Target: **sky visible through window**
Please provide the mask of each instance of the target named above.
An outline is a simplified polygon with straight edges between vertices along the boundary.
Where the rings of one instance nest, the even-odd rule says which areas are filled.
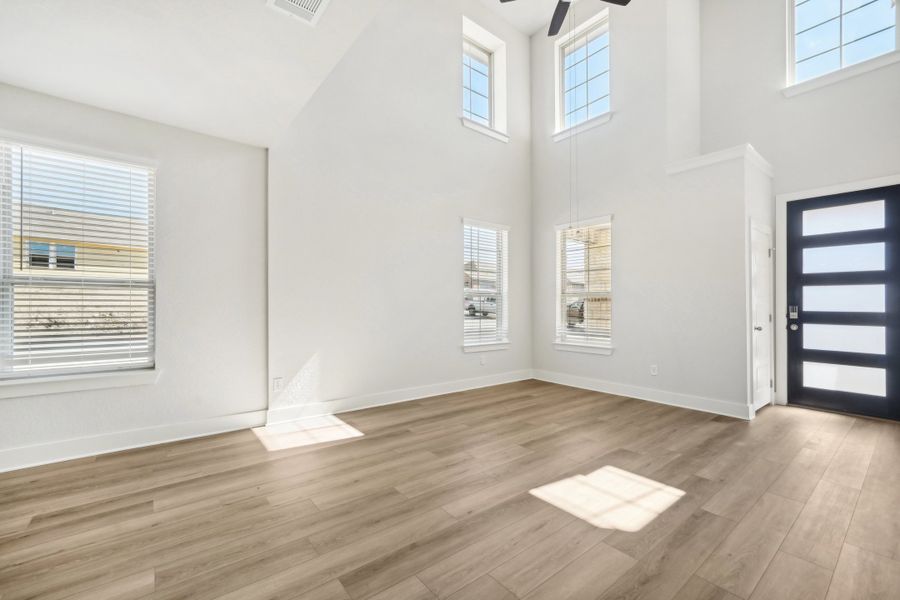
[[[609,52],[609,33],[598,28],[576,39],[563,49],[563,83],[564,107],[563,120],[565,129],[577,125],[587,120],[609,112],[610,108],[610,75]]]
[[[795,0],[795,82],[802,82],[887,53],[896,50],[896,0]]]
[[[467,118],[486,126],[491,127],[490,92],[490,54],[466,40],[463,47],[463,115]]]

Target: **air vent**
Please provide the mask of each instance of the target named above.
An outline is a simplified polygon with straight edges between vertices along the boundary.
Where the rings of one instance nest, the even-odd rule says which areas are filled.
[[[273,8],[291,15],[301,20],[306,23],[314,26],[324,12],[330,0],[268,0],[268,5]]]

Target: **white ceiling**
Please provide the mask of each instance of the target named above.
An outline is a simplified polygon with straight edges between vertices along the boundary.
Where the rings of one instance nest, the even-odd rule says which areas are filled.
[[[332,0],[316,28],[266,7],[266,0],[0,0],[0,81],[60,97],[201,132],[261,146],[272,145],[387,0]]]
[[[498,0],[481,0],[484,4],[503,17],[517,29],[523,33],[530,35],[548,27],[558,0],[516,0],[511,2],[503,3]]]

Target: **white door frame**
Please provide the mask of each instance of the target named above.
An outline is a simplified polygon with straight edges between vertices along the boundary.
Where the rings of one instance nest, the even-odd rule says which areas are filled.
[[[900,174],[880,178],[851,182],[802,191],[786,193],[776,195],[775,214],[776,226],[775,251],[775,312],[774,323],[776,356],[775,361],[775,403],[782,405],[787,405],[787,327],[786,315],[787,311],[786,292],[786,218],[788,202],[889,186],[900,185]]]

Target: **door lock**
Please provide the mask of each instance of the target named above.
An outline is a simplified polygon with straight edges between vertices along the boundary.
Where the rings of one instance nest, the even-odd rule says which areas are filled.
[[[798,331],[799,329],[799,325],[795,323],[793,323],[789,325],[791,331]]]
[[[788,318],[794,320],[799,318],[799,306],[795,305],[788,306]]]

